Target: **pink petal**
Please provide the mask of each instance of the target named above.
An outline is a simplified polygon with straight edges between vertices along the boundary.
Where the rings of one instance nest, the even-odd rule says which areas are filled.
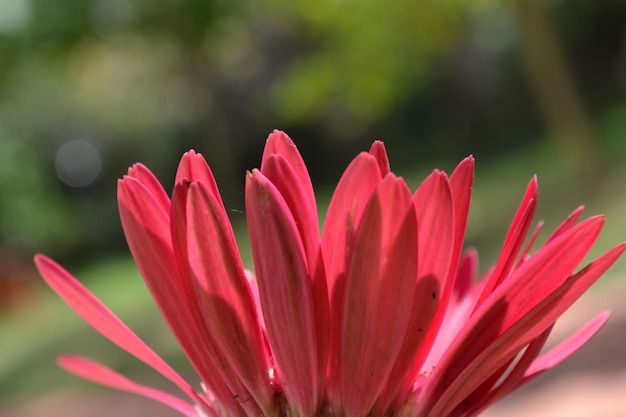
[[[603,312],[597,316],[571,336],[534,361],[530,367],[526,371],[523,378],[516,387],[516,388],[524,384],[547,370],[552,368],[574,353],[590,340],[604,325],[608,320],[610,316],[610,312]]]
[[[540,353],[553,329],[553,324],[542,333],[530,342],[514,365],[512,369],[509,369],[513,360],[505,364],[500,371],[495,373],[488,379],[489,383],[485,383],[475,391],[455,409],[455,413],[460,413],[458,415],[477,416],[487,407],[512,391],[523,377],[527,369]],[[502,381],[496,386],[493,386],[500,380]]]
[[[322,250],[330,299],[331,313],[331,336],[329,372],[329,380],[327,384],[328,394],[335,407],[338,407],[339,374],[339,343],[341,338],[339,325],[345,299],[345,289],[347,273],[351,261],[356,231],[361,219],[364,209],[372,194],[381,181],[380,171],[377,160],[371,155],[366,153],[361,153],[350,164],[341,178],[333,195],[325,218],[322,236]]]
[[[109,368],[99,363],[86,358],[75,356],[66,355],[58,358],[58,363],[61,368],[79,377],[102,385],[140,395],[151,399],[166,405],[184,415],[188,417],[199,417],[193,406],[177,397],[171,395],[165,392],[139,384],[131,380]]]
[[[246,179],[246,208],[254,261],[264,319],[270,343],[287,398],[296,408],[301,416],[308,417],[315,415],[319,406],[321,392],[318,371],[317,341],[312,292],[307,261],[295,221],[286,203],[275,186],[255,169]]]
[[[286,133],[275,129],[268,137],[263,154],[261,168],[261,172],[264,172],[266,168],[266,162],[269,157],[273,155],[280,155],[286,159],[291,167],[295,172],[304,191],[306,198],[308,208],[311,213],[315,213],[315,217],[317,217],[317,207],[312,184],[305,164],[296,146]]]
[[[626,243],[622,243],[595,260],[580,271],[567,279],[565,283],[552,294],[533,311],[529,316],[535,316],[541,318],[532,326],[527,326],[522,319],[515,334],[519,341],[524,342],[530,340],[538,334],[538,330],[551,324],[555,321],[596,282],[621,255],[626,248]]]
[[[187,253],[182,255],[183,262],[188,262],[194,297],[198,301],[200,315],[195,319],[204,324],[204,334],[208,341],[207,345],[211,357],[216,358],[215,362],[231,389],[241,398],[250,394],[265,413],[270,412],[272,405],[272,394],[268,381],[268,361],[259,327],[253,299],[245,275],[230,223],[222,204],[202,183],[193,182],[189,187],[186,208],[186,216],[182,218],[177,217],[184,214],[174,210],[172,214],[174,223],[184,226],[187,219],[185,234]],[[224,363],[218,362],[217,358],[224,358]]]
[[[600,232],[603,222],[603,217],[593,217],[574,227],[544,247],[520,266],[477,310],[436,368],[423,394],[428,401],[437,401],[431,412],[436,415],[445,414],[453,409],[463,398],[516,353],[515,349],[522,346],[538,335],[555,321],[558,316],[552,318],[551,322],[545,319],[545,315],[538,315],[534,310],[542,307],[547,299],[563,285],[570,273],[584,257]]]
[[[543,355],[539,359],[535,359],[543,346],[551,329],[551,327],[531,343],[529,347],[524,353],[523,357],[505,381],[474,405],[471,412],[467,417],[478,416],[482,410],[543,373],[547,370],[555,366],[575,352],[592,338],[602,327],[606,322],[610,316],[610,312],[604,312],[592,320],[570,337]]]
[[[355,417],[363,417],[369,412],[390,374],[396,357],[400,351],[410,318],[409,314],[413,305],[416,288],[417,264],[417,231],[416,216],[409,191],[404,181],[389,174],[380,185],[370,199],[365,209],[355,238],[354,251],[347,278],[345,308],[340,325],[342,332],[340,358],[341,401],[344,414]]]
[[[446,283],[449,273],[454,242],[455,222],[451,190],[446,176],[443,172],[435,171],[428,177],[415,193],[413,198],[418,220],[419,257],[418,268],[418,279],[430,276],[436,279],[439,284],[438,288],[443,289],[447,286],[451,292],[452,286]]]
[[[543,229],[544,223],[543,221],[539,221],[534,229],[528,242],[524,248],[521,252],[519,256],[518,263],[516,264],[516,268],[520,266],[527,258],[529,254],[541,231]]]
[[[382,180],[376,159],[367,153],[360,153],[348,167],[341,178],[333,195],[326,215],[322,237],[322,247],[330,295],[334,298],[335,284],[340,277],[346,274],[350,261],[351,249],[354,243],[354,237],[362,215],[369,198]]]
[[[475,162],[474,158],[470,156],[461,161],[453,172],[448,181],[452,195],[452,199],[454,203],[454,247],[452,253],[452,263],[450,268],[450,272],[453,276],[449,277],[451,280],[456,273],[457,267],[464,243],[467,223],[468,219],[474,179],[474,168]]]
[[[428,354],[437,334],[438,326],[430,326],[442,296],[447,304],[451,292],[453,281],[448,279],[454,240],[454,218],[452,197],[446,174],[436,170],[426,179],[413,196],[413,202],[417,216],[418,246],[418,258],[417,285],[406,334],[399,354],[386,386],[377,403],[378,410],[383,413],[396,395],[403,397],[414,382],[415,378]],[[446,309],[442,308],[440,314],[442,319]],[[402,390],[398,392],[402,385]]]
[[[259,291],[258,287],[258,283],[252,271],[246,269],[244,270],[246,277],[247,282],[253,298],[255,307],[255,311],[259,313],[262,312],[260,301]],[[262,314],[256,314],[259,321],[259,326],[262,330],[261,334],[265,334],[265,325]]]
[[[198,401],[197,394],[182,378],[153,351],[115,315],[78,281],[64,269],[52,260],[44,255],[36,255],[35,263],[39,272],[48,285],[82,318],[96,330],[109,340],[156,370],[179,387],[183,392],[195,401]]]
[[[388,159],[386,150],[383,142],[376,140],[372,145],[369,151],[369,155],[370,154],[376,158],[380,170],[381,178],[383,178],[390,173],[390,164]]]
[[[173,252],[171,238],[169,213],[164,212],[144,186],[132,177],[126,177],[118,183],[118,201],[121,221],[130,250],[141,274],[169,326],[196,370],[211,389],[222,404],[234,415],[240,415],[243,411],[239,405],[233,398],[233,393],[228,389],[211,358],[207,356],[205,343],[191,310],[194,305],[193,301],[188,300],[184,287],[183,279]]]
[[[536,177],[533,177],[528,186],[524,196],[510,227],[504,242],[503,247],[493,271],[485,285],[482,293],[477,303],[477,309],[489,295],[501,282],[505,280],[514,264],[514,262],[526,236],[536,209],[538,193]]]
[[[548,242],[559,236],[559,235],[568,230],[576,224],[582,213],[584,209],[584,206],[579,206],[559,225],[548,239],[547,242]]]
[[[302,241],[310,273],[316,329],[317,341],[318,362],[319,368],[318,373],[320,382],[325,378],[328,356],[330,335],[328,290],[326,284],[326,276],[321,251],[317,211],[311,211],[307,204],[307,192],[293,168],[281,154],[274,154],[265,159],[261,173],[277,188],[292,214]]]
[[[180,184],[184,182],[202,182],[221,205],[223,204],[219,190],[211,169],[202,155],[191,150],[183,154],[176,173],[175,184]]]
[[[152,197],[162,208],[165,213],[169,212],[170,205],[170,201],[169,197],[159,181],[149,169],[140,163],[136,163],[128,170],[128,176],[134,178],[138,181],[148,190]]]
[[[455,285],[453,293],[453,298],[457,300],[461,299],[467,296],[471,293],[474,283],[478,274],[478,252],[473,248],[469,248],[462,255],[457,275],[455,281]]]

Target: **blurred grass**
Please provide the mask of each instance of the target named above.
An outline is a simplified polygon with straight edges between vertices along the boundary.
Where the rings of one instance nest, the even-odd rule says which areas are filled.
[[[538,145],[482,164],[478,155],[475,186],[467,237],[467,243],[478,248],[481,254],[481,270],[495,260],[509,222],[515,211],[528,181],[536,173],[539,178],[540,200],[536,219],[546,219],[544,237],[581,203],[586,202],[586,216],[602,213],[607,215],[607,225],[590,256],[597,256],[623,240],[626,227],[626,195],[623,191],[626,183],[626,166],[622,164],[608,164],[600,174],[586,177],[559,164],[557,155],[549,148]],[[47,290],[37,291],[29,305],[10,315],[0,316],[0,340],[3,348],[0,357],[0,409],[15,403],[30,401],[58,389],[87,384],[66,374],[56,367],[54,359],[58,354],[67,352],[81,354],[98,359],[110,366],[142,381],[162,381],[152,371],[106,341],[71,312],[59,299]],[[184,374],[192,374],[161,318],[130,257],[105,260],[87,269],[73,272],[108,306],[160,354]],[[235,225],[245,266],[252,267],[249,246],[243,221]],[[400,172],[414,189],[430,171]],[[622,260],[609,273],[610,277],[623,276],[626,265]],[[331,190],[324,191],[318,200],[328,202]],[[450,173],[455,165],[443,167]]]

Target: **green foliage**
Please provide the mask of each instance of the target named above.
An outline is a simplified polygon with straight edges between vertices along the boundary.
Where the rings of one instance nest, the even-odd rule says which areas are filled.
[[[284,75],[273,85],[272,96],[274,107],[281,116],[291,121],[310,121],[323,116],[332,116],[333,112],[347,112],[362,122],[378,120],[386,116],[399,101],[406,100],[409,95],[422,87],[430,74],[432,60],[449,51],[462,31],[466,4],[456,1],[400,1],[389,3],[368,0],[359,2],[351,1],[323,0],[318,2],[273,0],[272,5],[277,9],[290,12],[300,34],[310,46],[310,51],[295,58],[287,67]]]
[[[55,247],[60,248],[69,244],[80,235],[76,233],[68,233],[72,220],[67,206],[54,184],[50,180],[50,175],[42,170],[40,158],[29,141],[16,139],[5,132],[0,131],[0,153],[2,160],[0,169],[0,238],[5,245],[31,247]]]

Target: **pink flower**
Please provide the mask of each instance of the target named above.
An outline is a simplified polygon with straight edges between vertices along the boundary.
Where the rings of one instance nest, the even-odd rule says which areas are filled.
[[[496,264],[478,281],[476,251],[462,251],[473,181],[474,158],[463,159],[450,177],[436,169],[412,195],[405,181],[391,173],[383,143],[375,142],[369,152],[358,155],[346,169],[332,197],[320,237],[316,201],[307,169],[295,146],[285,133],[275,131],[268,138],[261,165],[246,176],[246,211],[257,277],[244,269],[221,197],[212,173],[202,156],[190,150],[179,165],[171,200],[150,170],[137,163],[118,184],[119,212],[130,250],[146,283],[177,340],[203,382],[203,391],[197,392],[62,267],[41,254],[34,260],[45,281],[85,320],[100,333],[168,378],[188,396],[188,401],[133,382],[101,364],[76,356],[63,356],[58,361],[65,370],[98,383],[153,398],[188,416],[345,416],[474,417],[491,404],[563,360],[586,342],[607,321],[609,313],[602,313],[574,335],[545,354],[538,356],[558,317],[610,267],[625,249],[625,243],[617,246],[579,271],[574,272],[600,234],[604,217],[593,217],[577,223],[583,208],[576,209],[532,255],[530,249],[541,227],[537,227],[524,247],[537,203],[537,181],[533,177],[513,220]]]

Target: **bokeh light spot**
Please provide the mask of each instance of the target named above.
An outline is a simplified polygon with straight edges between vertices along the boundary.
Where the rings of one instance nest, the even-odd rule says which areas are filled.
[[[57,174],[60,180],[66,184],[73,187],[84,187],[89,185],[95,181],[101,173],[102,163],[100,152],[94,145],[84,140],[77,139],[66,142],[57,149],[55,161],[55,166]]]

